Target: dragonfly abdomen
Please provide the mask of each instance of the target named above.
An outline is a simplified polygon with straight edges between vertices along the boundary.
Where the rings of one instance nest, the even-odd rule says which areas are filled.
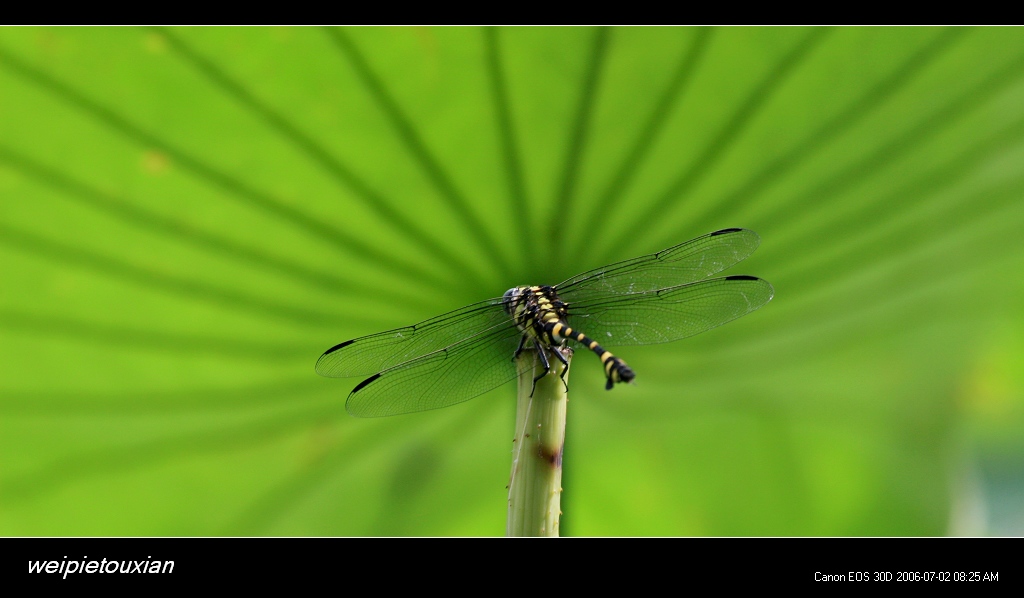
[[[631,382],[635,377],[635,373],[624,361],[605,349],[599,344],[582,333],[575,330],[563,322],[555,320],[546,322],[544,327],[547,334],[559,344],[568,339],[578,342],[594,352],[600,359],[604,368],[607,380],[606,389],[610,390],[616,382]]]

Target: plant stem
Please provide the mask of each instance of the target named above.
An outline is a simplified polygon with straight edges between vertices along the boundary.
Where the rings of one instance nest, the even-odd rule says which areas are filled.
[[[508,536],[541,536],[558,537],[559,531],[562,461],[564,446],[567,398],[566,385],[560,376],[566,367],[554,355],[549,355],[551,370],[534,385],[533,378],[544,370],[536,350],[524,350],[517,359],[518,389],[516,432],[514,439],[512,471],[509,486]],[[557,349],[569,361],[572,356],[572,349]],[[565,372],[565,383],[569,375]]]

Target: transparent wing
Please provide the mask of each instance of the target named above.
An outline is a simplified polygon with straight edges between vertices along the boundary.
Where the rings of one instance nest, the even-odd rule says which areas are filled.
[[[445,348],[498,326],[512,324],[512,319],[503,309],[502,298],[495,298],[473,304],[410,326],[374,334],[343,342],[327,350],[316,362],[316,373],[328,377],[345,377],[370,375]]]
[[[603,346],[610,347],[664,343],[692,336],[719,326],[754,311],[769,302],[773,298],[774,288],[766,281],[752,276],[729,276],[648,292],[612,297],[600,297],[570,307],[568,321],[571,327],[582,332]]]
[[[372,376],[358,385],[349,396],[346,403],[347,412],[358,417],[383,417],[442,408],[466,401],[508,382],[516,377],[516,367],[513,357],[521,338],[521,331],[509,320],[507,326],[497,327],[456,344],[401,364]]]
[[[686,284],[705,279],[747,258],[758,247],[760,240],[756,233],[747,229],[731,228],[710,233],[656,253],[616,263],[580,274],[565,281],[555,287],[559,296],[568,303],[627,294],[642,293]]]

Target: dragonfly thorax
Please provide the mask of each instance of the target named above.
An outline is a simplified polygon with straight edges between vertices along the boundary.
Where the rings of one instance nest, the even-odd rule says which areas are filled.
[[[527,338],[539,340],[547,346],[559,346],[564,344],[564,339],[551,334],[551,324],[565,321],[567,317],[567,304],[561,300],[552,286],[523,286],[510,289],[504,294],[505,309],[512,317],[519,328]]]

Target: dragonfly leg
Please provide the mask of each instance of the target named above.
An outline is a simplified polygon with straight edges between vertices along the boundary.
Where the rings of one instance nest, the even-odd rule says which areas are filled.
[[[519,345],[513,356],[512,360],[515,361],[521,354],[525,347],[526,339],[527,341],[527,337],[525,334],[521,336]]]
[[[535,391],[537,382],[550,372],[551,366],[543,346],[539,341],[535,341],[535,346],[543,366],[544,372],[534,378],[530,396],[532,397]]]
[[[564,366],[560,375],[560,378],[567,392],[568,388],[565,378],[568,372],[569,368],[569,362],[566,358],[562,353],[559,347],[552,348],[552,352],[555,356]]]

